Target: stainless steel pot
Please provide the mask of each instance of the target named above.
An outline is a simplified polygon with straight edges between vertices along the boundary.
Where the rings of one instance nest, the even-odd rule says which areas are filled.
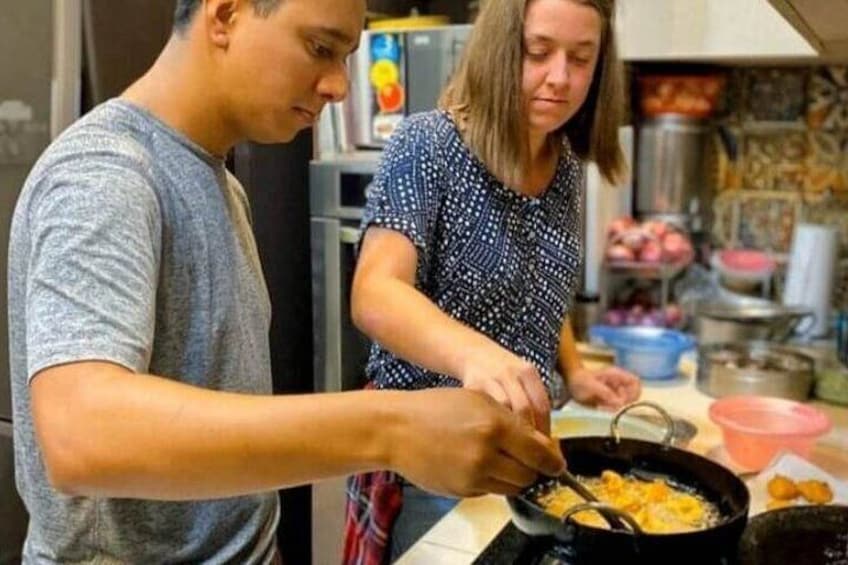
[[[815,362],[813,358],[791,349],[766,342],[749,342],[701,345],[698,352],[697,385],[701,391],[714,397],[749,394],[771,396],[803,401],[809,397],[814,380]]]
[[[784,341],[792,334],[793,330],[808,319],[815,319],[812,311],[803,307],[785,306],[774,303],[765,303],[754,305],[743,305],[720,303],[706,303],[698,306],[695,311],[694,324],[694,332],[701,345],[713,343],[731,343],[754,340],[775,341]]]
[[[710,145],[712,125],[709,121],[676,114],[664,114],[644,121],[640,126],[638,132],[636,179],[636,198],[635,207],[638,216],[661,218],[683,224],[692,231],[699,232],[705,227],[701,225],[702,218],[711,213],[711,201],[712,187],[708,185],[705,156]]]

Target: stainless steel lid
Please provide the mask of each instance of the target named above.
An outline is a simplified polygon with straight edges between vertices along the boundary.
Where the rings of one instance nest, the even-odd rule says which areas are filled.
[[[787,306],[774,303],[767,304],[745,305],[725,303],[704,303],[696,306],[696,315],[700,315],[723,320],[746,321],[755,321],[760,320],[765,321],[783,318],[798,317],[809,315],[812,311],[808,308],[797,306]]]
[[[701,346],[698,353],[714,364],[718,364],[735,369],[767,371],[812,372],[815,364],[813,358],[790,347],[780,346],[770,342],[760,341],[751,341],[739,343],[720,343]]]

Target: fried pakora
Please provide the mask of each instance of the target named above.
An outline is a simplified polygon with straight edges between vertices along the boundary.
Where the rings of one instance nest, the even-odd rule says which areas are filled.
[[[806,480],[797,482],[797,488],[802,496],[808,501],[815,504],[827,504],[833,500],[833,493],[828,483],[816,480]]]
[[[796,484],[793,480],[777,473],[770,481],[769,479],[767,486],[768,492],[772,498],[779,500],[791,500],[799,496],[800,493]]]
[[[701,530],[717,524],[720,518],[718,508],[698,494],[686,492],[662,480],[645,481],[634,477],[624,476],[612,471],[604,470],[600,477],[580,477],[580,481],[602,501],[630,514],[646,533],[676,533]],[[538,497],[537,502],[549,513],[561,518],[568,509],[584,501],[569,487],[559,485]],[[574,519],[583,525],[606,528],[608,524],[596,511],[583,511],[574,515]]]
[[[767,489],[771,499],[767,504],[767,509],[771,510],[788,506],[795,505],[799,496],[808,502],[815,504],[826,504],[832,501],[834,496],[831,487],[827,482],[816,480],[809,480],[795,481],[790,478],[777,474],[767,482]]]

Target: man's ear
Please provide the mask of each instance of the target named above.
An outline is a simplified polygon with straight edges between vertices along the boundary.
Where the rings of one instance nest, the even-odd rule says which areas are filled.
[[[201,13],[197,14],[204,19],[205,29],[206,34],[215,46],[225,49],[229,46],[232,30],[242,9],[243,10],[250,0],[204,0]]]

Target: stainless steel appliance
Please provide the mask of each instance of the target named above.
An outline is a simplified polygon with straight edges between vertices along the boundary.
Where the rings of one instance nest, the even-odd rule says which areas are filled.
[[[368,340],[353,327],[350,317],[350,288],[355,267],[356,246],[359,240],[359,225],[365,202],[367,188],[375,174],[380,153],[353,153],[328,161],[313,161],[310,166],[310,217],[312,268],[314,362],[315,392],[332,392],[357,389],[364,385],[363,369],[367,354]]]
[[[741,341],[743,342],[716,343],[700,346],[698,352],[697,385],[700,390],[713,397],[721,397],[735,395],[755,395],[772,396],[804,401],[808,400],[814,381],[815,362],[812,358],[793,349],[779,346],[769,342],[757,341]]]
[[[27,514],[17,494],[14,480],[13,427],[8,356],[7,293],[6,265],[9,229],[12,215],[19,192],[30,169],[50,140],[79,114],[79,93],[81,29],[80,4],[78,0],[29,0],[5,4],[0,22],[0,34],[6,47],[0,51],[0,176],[0,281],[0,305],[0,411],[0,564],[18,563],[28,521]]]
[[[451,25],[440,27],[402,31],[365,30],[362,35],[359,48],[350,61],[351,93],[343,104],[348,141],[351,146],[362,148],[378,148],[383,146],[403,118],[412,113],[430,110],[435,107],[441,90],[460,60],[471,26],[467,25]]]
[[[639,217],[653,217],[673,222],[693,232],[702,232],[708,229],[715,187],[711,186],[708,173],[709,152],[715,149],[712,136],[713,132],[710,122],[681,115],[665,114],[645,121],[639,126],[637,142],[636,213]]]
[[[332,160],[314,161],[310,164],[310,221],[312,266],[313,358],[314,386],[316,392],[332,392],[361,389],[365,383],[364,369],[370,341],[353,326],[350,314],[350,290],[356,262],[356,247],[360,237],[359,226],[368,187],[376,170],[381,153],[377,152],[349,153]],[[341,549],[345,511],[345,479],[333,479],[314,484],[312,494],[312,547],[313,563],[340,563]]]

